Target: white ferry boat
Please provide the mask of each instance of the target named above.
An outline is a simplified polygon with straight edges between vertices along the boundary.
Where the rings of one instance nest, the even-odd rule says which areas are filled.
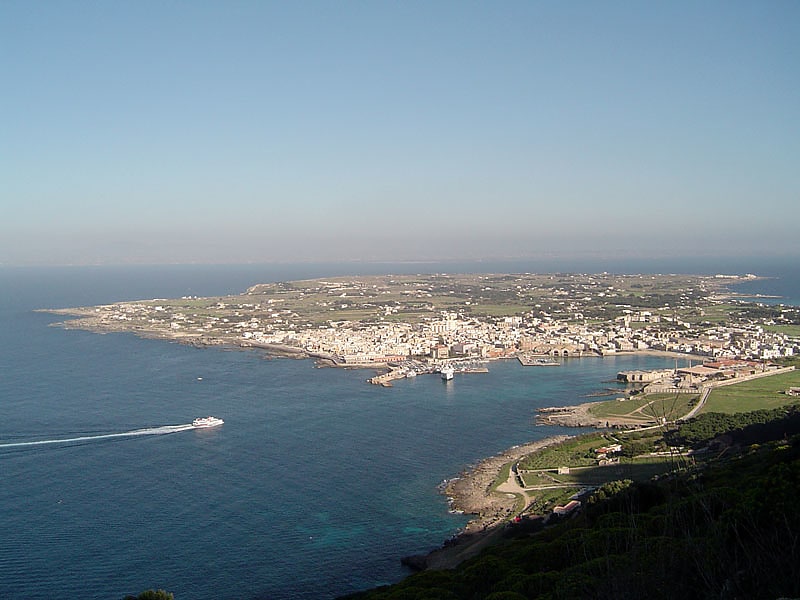
[[[206,428],[215,427],[223,424],[224,422],[222,419],[211,416],[200,418],[194,419],[192,425],[196,428]]]
[[[447,366],[441,369],[441,376],[444,381],[448,381],[453,379],[454,375],[454,371],[453,367],[449,366]]]

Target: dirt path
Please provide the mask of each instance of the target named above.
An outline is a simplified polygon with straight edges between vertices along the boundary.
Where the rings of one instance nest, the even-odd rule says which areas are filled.
[[[452,508],[474,516],[461,533],[443,546],[425,556],[408,557],[405,563],[417,569],[422,568],[445,569],[454,567],[464,560],[476,555],[503,535],[503,524],[513,517],[518,496],[526,493],[517,483],[513,473],[509,473],[508,479],[500,484],[496,491],[492,490],[499,473],[505,465],[546,447],[562,442],[572,436],[556,436],[514,447],[482,461],[446,486],[445,492],[451,499]]]
[[[517,485],[512,473],[507,481],[501,484],[495,492],[492,488],[502,468],[507,464],[518,460],[540,449],[554,445],[567,439],[571,436],[558,436],[514,447],[482,461],[446,486],[445,492],[451,499],[452,508],[476,517],[464,528],[467,533],[484,530],[506,520],[512,515],[518,494],[524,494],[523,490]]]

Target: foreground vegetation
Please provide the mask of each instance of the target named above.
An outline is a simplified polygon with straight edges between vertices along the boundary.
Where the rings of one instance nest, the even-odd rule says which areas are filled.
[[[678,469],[657,481],[625,479],[602,485],[576,516],[536,532],[542,525],[524,521],[505,530],[504,540],[453,570],[421,572],[395,585],[353,595],[351,599],[391,600],[396,599],[441,599],[500,600],[582,598],[775,598],[800,596],[800,513],[794,509],[800,488],[800,407],[791,406],[734,415],[707,413],[660,437],[650,433],[633,440],[643,448],[666,444],[684,444],[693,450],[692,457],[674,462]],[[561,449],[561,458],[578,458],[590,440],[587,435]]]

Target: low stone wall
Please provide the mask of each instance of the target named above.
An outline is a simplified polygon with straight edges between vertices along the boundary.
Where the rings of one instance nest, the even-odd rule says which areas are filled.
[[[699,394],[701,390],[694,388],[686,388],[664,387],[655,387],[647,386],[644,392],[648,394],[653,393],[678,394]]]

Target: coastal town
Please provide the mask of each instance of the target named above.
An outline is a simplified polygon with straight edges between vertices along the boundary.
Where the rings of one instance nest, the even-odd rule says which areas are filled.
[[[754,275],[731,276],[641,275],[599,274],[436,275],[348,277],[255,285],[241,295],[212,298],[157,299],[50,311],[77,317],[60,325],[97,331],[123,331],[200,346],[226,345],[261,349],[272,354],[313,357],[333,366],[375,368],[381,373],[370,381],[388,386],[393,379],[426,373],[481,369],[491,359],[518,358],[523,365],[554,366],[566,358],[649,351],[668,352],[718,364],[722,361],[771,361],[800,353],[800,311],[797,307],[762,303],[757,299],[738,296],[731,288],[737,283],[754,279]],[[713,374],[700,366],[691,373],[695,378]]]
[[[668,353],[676,358],[675,369],[618,372],[617,379],[629,385],[626,399],[538,409],[537,424],[593,428],[591,433],[575,437],[562,435],[517,446],[480,462],[441,486],[453,510],[474,516],[459,534],[429,554],[403,558],[411,569],[452,568],[504,536],[535,530],[574,516],[599,488],[655,478],[675,468],[675,462],[701,460],[704,452],[676,446],[664,436],[702,411],[712,391],[769,377],[776,399],[767,405],[759,391],[753,401],[739,400],[740,407],[761,408],[790,405],[800,393],[793,358],[800,354],[800,307],[736,294],[735,285],[756,276],[619,275],[603,274],[420,275],[353,277],[259,284],[239,295],[208,298],[155,299],[47,311],[74,318],[54,325],[100,332],[122,332],[202,347],[232,347],[260,351],[276,356],[316,359],[321,365],[372,370],[371,383],[390,387],[395,380],[436,373],[447,381],[459,372],[482,372],[493,359],[516,359],[525,367],[558,367],[568,360],[641,352]]]

